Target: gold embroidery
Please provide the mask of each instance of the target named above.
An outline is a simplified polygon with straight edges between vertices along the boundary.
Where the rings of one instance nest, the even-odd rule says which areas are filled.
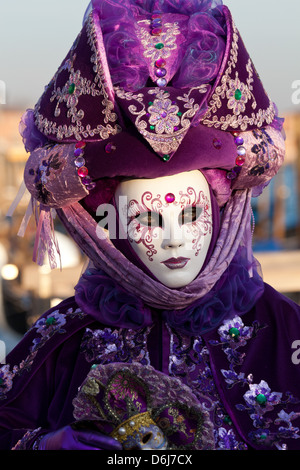
[[[275,116],[275,110],[271,100],[269,107],[265,110],[259,109],[256,113],[254,112],[250,116],[244,115],[247,103],[252,100],[251,106],[254,111],[257,108],[257,104],[253,94],[253,65],[250,58],[247,64],[246,69],[248,73],[247,83],[244,83],[240,80],[238,71],[236,71],[234,80],[231,75],[238,62],[238,41],[239,37],[235,25],[233,25],[233,38],[230,57],[227,68],[221,79],[221,84],[216,88],[209,104],[209,108],[202,121],[205,126],[219,128],[225,131],[230,127],[234,129],[240,128],[242,131],[246,131],[249,126],[254,126],[260,127],[265,123],[270,124]],[[219,118],[215,113],[221,108],[223,103],[227,98],[227,109],[232,110],[232,114],[228,114]],[[236,95],[237,91],[239,94],[237,99]]]
[[[153,36],[148,32],[146,28],[137,26],[136,34],[140,40],[142,45],[144,49],[144,56],[151,59],[154,62],[160,58],[166,59],[171,55],[171,51],[175,50],[177,48],[176,41],[176,36],[180,34],[178,23],[167,23],[163,26],[168,29],[164,32],[159,35],[159,40],[157,36]],[[157,43],[162,43],[164,47],[160,49],[156,48]],[[150,21],[146,21],[146,23],[151,23]]]
[[[143,413],[135,415],[123,422],[119,425],[112,431],[110,435],[122,443],[127,440],[129,436],[140,434],[140,440],[142,440],[143,432],[142,428],[144,427],[146,428],[150,426],[156,426],[156,424],[153,420],[149,411]],[[125,431],[121,434],[120,429]]]
[[[72,124],[68,125],[57,125],[56,121],[51,121],[39,113],[40,107],[42,97],[36,106],[35,112],[36,124],[39,130],[46,135],[54,134],[60,140],[74,136],[78,140],[80,140],[99,135],[102,140],[108,139],[110,135],[114,135],[121,131],[120,125],[116,124],[114,126],[110,124],[116,122],[118,116],[113,112],[114,106],[108,96],[105,86],[106,82],[97,45],[96,33],[92,15],[91,13],[86,24],[89,45],[90,45],[92,53],[91,60],[95,74],[93,83],[86,78],[82,77],[80,70],[75,70],[73,65],[76,58],[76,53],[72,52],[78,43],[78,39],[75,43],[71,51],[71,56],[56,73],[51,82],[54,87],[50,101],[58,101],[53,115],[57,118],[60,114],[60,104],[64,102],[68,108],[67,115]],[[81,123],[86,113],[81,109],[76,109],[79,103],[79,99],[82,95],[103,96],[102,104],[104,108],[102,112],[106,126],[99,124],[96,128],[92,129],[90,125],[85,126]],[[59,75],[63,70],[68,70],[70,75],[65,85],[61,88],[56,86],[56,82]]]
[[[170,99],[170,95],[166,89],[154,88],[149,89],[148,93],[153,100],[147,106],[144,101],[146,101],[143,93],[134,94],[131,92],[125,92],[125,90],[120,88],[115,88],[117,96],[121,99],[131,101],[138,104],[131,104],[128,109],[133,116],[136,116],[135,125],[138,130],[153,148],[155,152],[167,155],[177,150],[183,139],[191,124],[191,120],[199,110],[200,107],[190,95],[195,89],[200,93],[207,93],[207,85],[201,85],[201,86],[190,89],[188,93],[176,97],[176,101],[181,101],[186,111],[181,113],[177,104],[174,104]],[[156,132],[150,132],[148,127]],[[154,100],[151,96],[154,95]]]

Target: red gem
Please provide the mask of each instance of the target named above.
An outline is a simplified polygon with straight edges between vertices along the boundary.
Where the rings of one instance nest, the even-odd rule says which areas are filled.
[[[162,58],[160,58],[155,62],[155,66],[159,68],[164,67],[166,65],[166,61]]]
[[[151,19],[156,19],[161,18],[161,14],[152,14]]]
[[[245,162],[245,157],[241,156],[240,156],[238,157],[237,157],[236,161],[236,165],[239,166],[243,166]]]
[[[76,149],[82,149],[86,147],[86,143],[83,141],[79,141],[81,142],[77,142],[75,146]]]
[[[162,33],[162,29],[160,28],[154,28],[151,33],[153,36],[157,36],[161,34]]]
[[[80,167],[77,172],[80,177],[84,177],[88,175],[88,169],[84,166],[82,167]]]

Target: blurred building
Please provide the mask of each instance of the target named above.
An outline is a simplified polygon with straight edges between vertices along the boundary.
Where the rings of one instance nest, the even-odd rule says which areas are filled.
[[[45,311],[65,298],[74,295],[74,288],[82,271],[85,259],[73,241],[68,237],[59,221],[55,220],[55,228],[61,251],[62,265],[63,269],[50,270],[45,259],[45,266],[39,267],[32,260],[32,256],[36,230],[34,218],[29,222],[24,238],[17,235],[30,199],[27,191],[14,212],[13,217],[6,217],[7,212],[16,197],[22,182],[25,163],[28,157],[24,149],[23,143],[18,131],[19,123],[24,110],[17,110],[0,107],[0,183],[1,187],[0,196],[0,322],[0,339],[8,344],[8,348],[22,336],[33,322]]]
[[[19,237],[18,232],[29,201],[29,194],[25,195],[16,209],[13,218],[7,218],[6,213],[15,198],[23,179],[23,173],[27,156],[18,130],[19,122],[24,110],[14,110],[1,106],[0,111],[0,182],[1,186],[0,197],[0,268],[1,272],[0,305],[0,339],[13,345],[39,316],[51,306],[55,306],[60,300],[74,295],[74,288],[86,262],[85,258],[74,243],[67,235],[58,220],[55,221],[55,227],[62,255],[62,270],[58,269],[51,271],[48,266],[38,267],[32,260],[33,247],[35,238],[35,221],[31,219],[24,237]],[[261,196],[253,201],[253,210],[255,218],[254,247],[256,257],[261,264],[265,281],[300,303],[300,114],[290,114],[285,117],[285,129],[287,137],[287,152],[284,166]]]

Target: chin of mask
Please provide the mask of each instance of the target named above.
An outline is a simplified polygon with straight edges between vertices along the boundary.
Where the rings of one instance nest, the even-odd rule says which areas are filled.
[[[159,282],[171,288],[178,288],[186,286],[197,277],[205,261],[212,237],[212,207],[209,187],[205,178],[201,172],[197,170],[155,179],[135,179],[123,181],[118,187],[115,194],[115,201],[119,214],[120,224],[132,248],[139,259]]]

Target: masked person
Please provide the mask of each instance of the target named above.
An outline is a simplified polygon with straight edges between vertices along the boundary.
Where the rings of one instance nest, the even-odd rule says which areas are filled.
[[[0,373],[0,448],[5,449],[218,449],[299,449],[300,369],[291,359],[292,347],[300,332],[300,307],[264,283],[252,252],[251,198],[260,194],[282,165],[285,151],[282,122],[265,90],[244,45],[228,8],[219,1],[203,0],[181,1],[94,0],[87,10],[81,32],[33,110],[28,110],[22,118],[21,131],[29,156],[23,179],[33,198],[25,218],[33,210],[37,218],[37,235],[33,258],[42,264],[46,252],[54,265],[53,211],[91,262],[75,288],[75,295],[41,316],[9,356]]]

